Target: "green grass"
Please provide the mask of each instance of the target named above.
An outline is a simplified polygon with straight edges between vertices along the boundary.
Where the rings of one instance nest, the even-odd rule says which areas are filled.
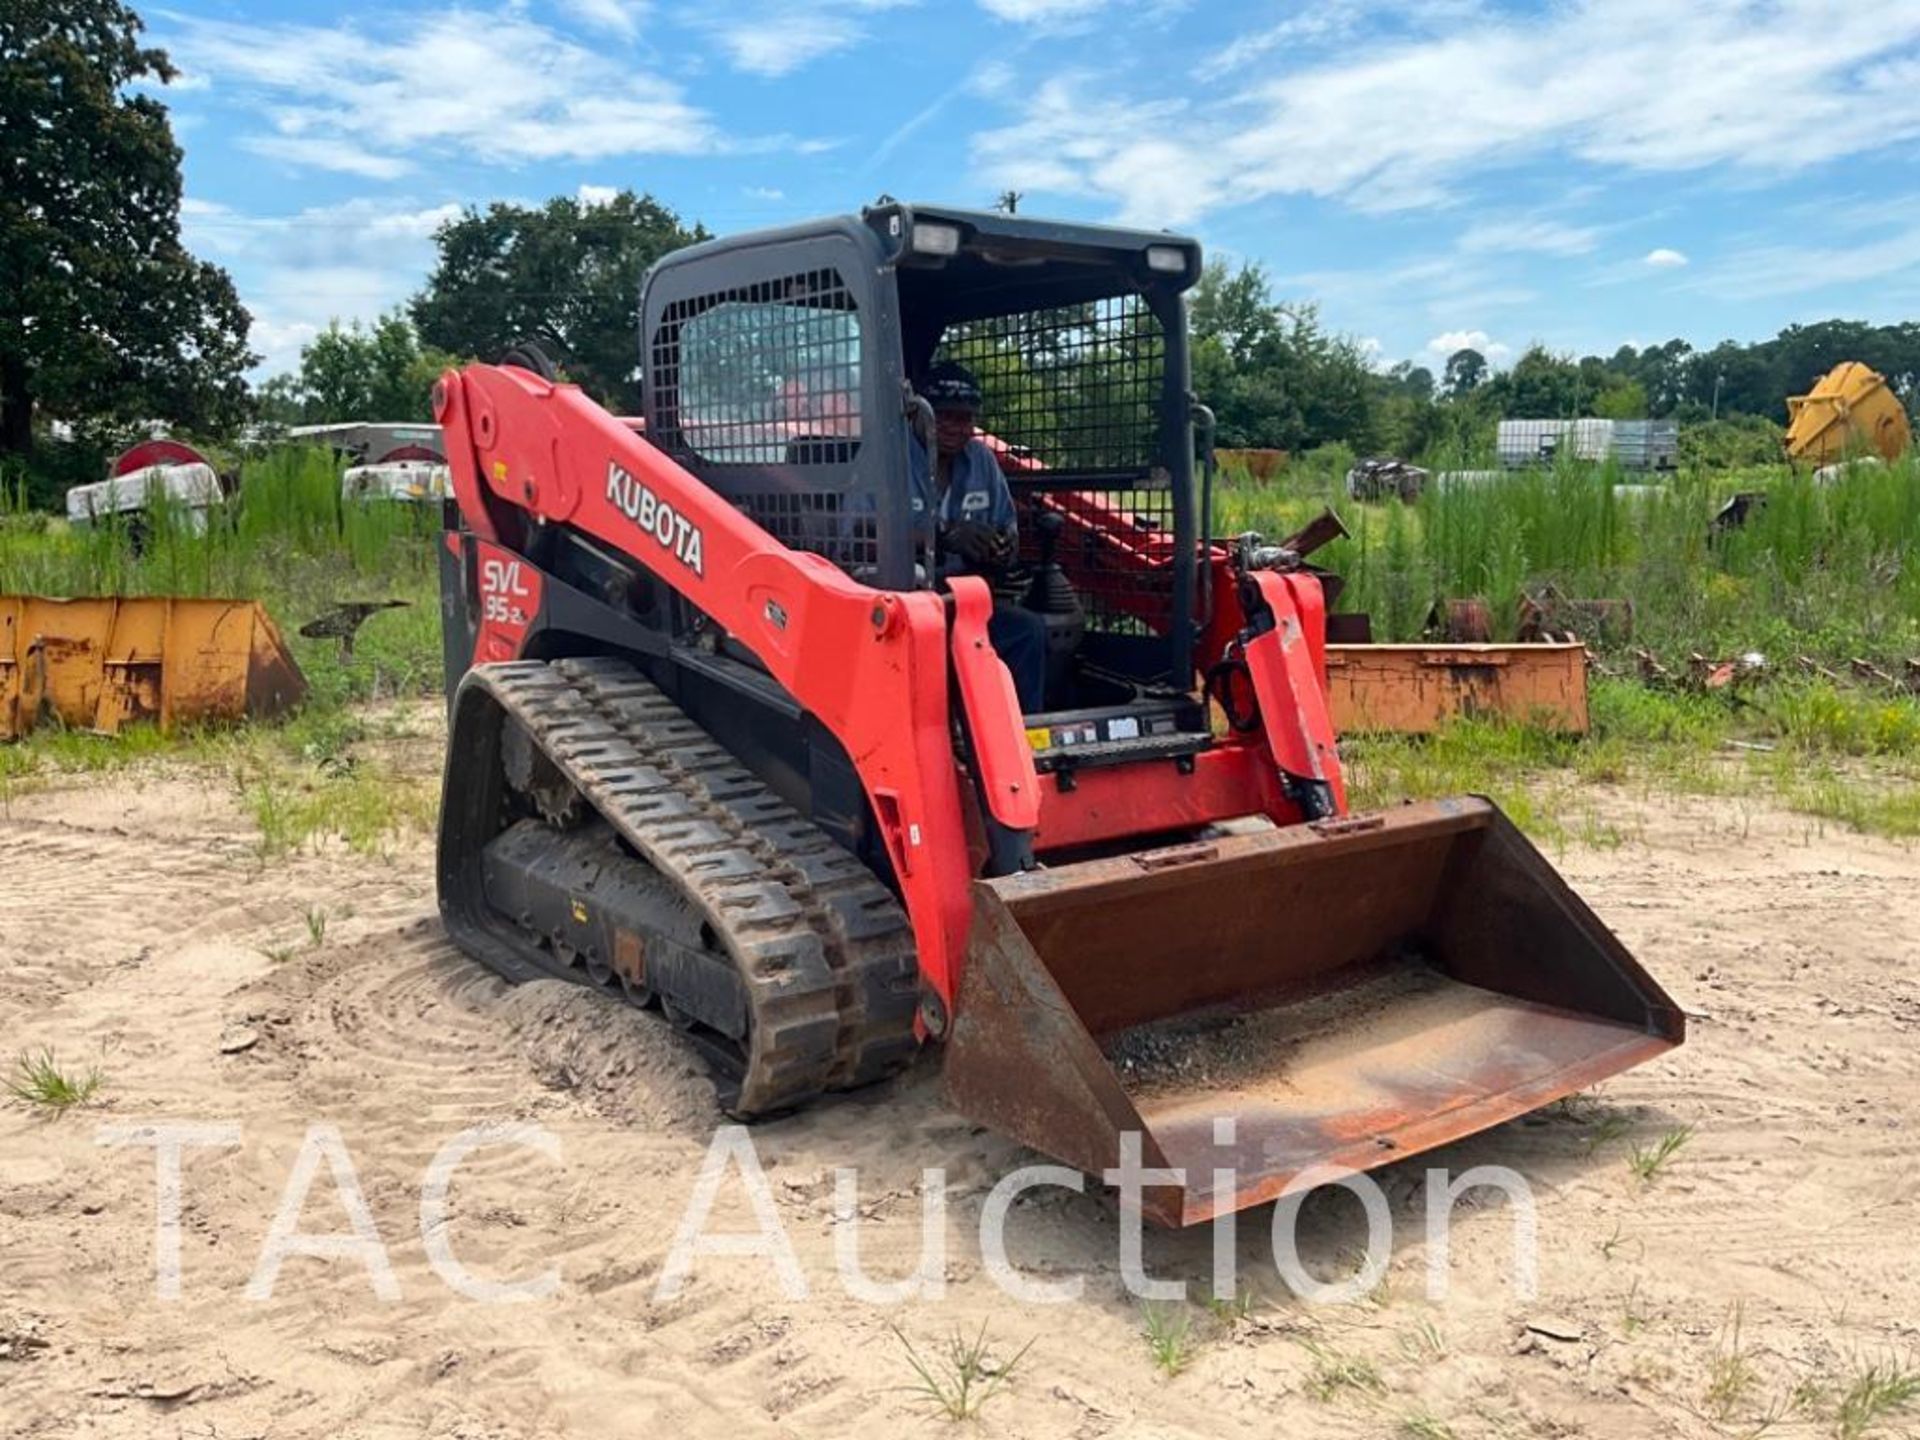
[[[1797,812],[1871,834],[1900,838],[1920,837],[1920,701],[1795,676],[1761,685],[1742,695],[1651,689],[1635,680],[1594,677],[1590,687],[1591,731],[1584,739],[1496,719],[1459,718],[1433,736],[1357,735],[1342,739],[1352,802],[1360,809],[1467,793],[1487,794],[1536,839],[1551,844],[1617,845],[1632,836],[1616,795],[1596,795],[1591,786],[1603,784],[1650,795],[1761,796]]]
[[[1492,486],[1429,490],[1416,505],[1356,505],[1343,494],[1344,453],[1331,449],[1307,457],[1267,485],[1228,476],[1218,493],[1215,533],[1250,527],[1280,535],[1333,502],[1355,533],[1316,557],[1348,579],[1340,609],[1370,609],[1381,638],[1415,637],[1436,597],[1483,594],[1507,624],[1521,590],[1552,582],[1569,595],[1632,596],[1642,642],[1682,675],[1689,652],[1718,656],[1756,649],[1768,656],[1767,678],[1736,693],[1651,688],[1632,678],[1594,677],[1591,735],[1579,740],[1520,725],[1463,719],[1434,737],[1352,736],[1343,741],[1354,802],[1362,808],[1471,792],[1487,793],[1542,844],[1615,846],[1635,837],[1617,794],[1595,794],[1600,784],[1656,795],[1764,796],[1819,821],[1904,840],[1920,837],[1920,700],[1873,684],[1805,676],[1794,657],[1805,654],[1843,677],[1856,655],[1898,675],[1920,640],[1920,463],[1857,470],[1826,488],[1778,468],[1668,476],[1650,501],[1616,496],[1610,473],[1577,466],[1505,477]],[[231,775],[267,858],[290,854],[332,836],[370,853],[433,818],[430,785],[401,779],[378,759],[364,708],[354,702],[438,693],[442,667],[436,573],[437,514],[430,508],[341,502],[336,458],[322,450],[285,446],[244,462],[238,498],[201,530],[163,505],[139,554],[119,521],[80,531],[0,495],[0,589],[50,594],[146,593],[216,594],[262,598],[308,677],[310,696],[285,724],[166,736],[139,725],[114,738],[42,727],[26,743],[0,748],[0,814],[21,794],[69,772],[130,768],[162,752],[202,759]],[[409,601],[369,618],[349,659],[334,640],[304,640],[297,628],[345,599]],[[1707,523],[1726,492],[1765,488],[1771,500],[1741,531],[1709,545]],[[1633,674],[1632,656],[1614,652],[1601,657],[1621,677]]]
[[[930,1412],[955,1422],[977,1418],[983,1406],[1009,1382],[1035,1341],[1029,1340],[1008,1362],[994,1362],[990,1355],[985,1321],[971,1341],[955,1328],[938,1349],[924,1357],[897,1326],[892,1331],[906,1352],[908,1366],[916,1378],[906,1387]]]
[[[1635,1277],[1621,1306],[1621,1326],[1623,1333],[1630,1337],[1646,1327],[1650,1318],[1648,1314],[1639,1304],[1639,1280]]]
[[[1737,1303],[1732,1309],[1725,1339],[1710,1360],[1704,1399],[1708,1409],[1718,1424],[1725,1426],[1749,1397],[1759,1378],[1750,1352],[1742,1338],[1743,1309]]]
[[[43,1113],[58,1114],[93,1101],[104,1080],[99,1067],[89,1067],[84,1073],[62,1069],[53,1050],[49,1048],[36,1053],[23,1052],[17,1057],[13,1072],[6,1082],[7,1093],[15,1099]]]
[[[1432,602],[1443,597],[1481,596],[1509,633],[1522,591],[1551,583],[1571,597],[1631,597],[1636,607],[1635,640],[1674,664],[1693,652],[1722,657],[1756,650],[1783,664],[1802,654],[1841,665],[1858,656],[1893,668],[1920,650],[1920,460],[1891,466],[1853,468],[1834,484],[1821,486],[1781,465],[1728,472],[1690,470],[1663,477],[1638,476],[1569,461],[1555,468],[1506,474],[1491,483],[1445,488],[1432,483],[1416,504],[1360,504],[1347,499],[1341,470],[1333,462],[1294,465],[1266,485],[1229,476],[1216,493],[1214,532],[1226,535],[1250,528],[1279,537],[1332,503],[1353,534],[1313,557],[1347,579],[1339,609],[1370,612],[1378,639],[1416,640]],[[1755,490],[1769,497],[1744,526],[1710,542],[1711,519],[1731,493]],[[1651,496],[1620,496],[1615,483],[1652,484]]]
[[[334,837],[358,854],[386,854],[396,836],[431,831],[438,811],[432,785],[413,778],[399,776],[383,767],[357,766],[343,771],[251,758],[235,771],[241,802],[259,829],[258,849],[262,859],[280,858]],[[324,938],[324,917],[312,942],[317,946]]]
[[[1344,1353],[1310,1340],[1301,1342],[1310,1356],[1312,1363],[1306,1382],[1307,1393],[1319,1403],[1330,1403],[1346,1393],[1368,1398],[1384,1395],[1387,1387],[1376,1366],[1370,1360]]]
[[[1447,1355],[1447,1344],[1436,1324],[1431,1319],[1420,1319],[1408,1330],[1400,1334],[1398,1341],[1401,1352],[1408,1360],[1423,1364],[1436,1362]]]
[[[245,724],[229,729],[191,729],[165,737],[150,725],[137,725],[113,737],[43,728],[12,744],[0,746],[0,813],[5,813],[16,797],[74,775],[129,772],[162,756],[194,766],[227,783],[258,830],[257,849],[262,860],[276,859],[336,839],[358,854],[386,854],[398,838],[431,831],[437,817],[437,784],[432,778],[404,772],[369,749],[390,736],[391,727],[344,703],[313,705],[281,724]]]
[[[1859,1367],[1841,1392],[1835,1414],[1834,1432],[1838,1440],[1858,1440],[1876,1430],[1886,1419],[1906,1412],[1920,1397],[1920,1372],[1890,1361],[1875,1361]]]
[[[1206,1302],[1208,1310],[1215,1320],[1229,1329],[1250,1317],[1258,1307],[1259,1297],[1252,1288],[1242,1288],[1230,1297],[1214,1295],[1207,1298]]]
[[[1654,1144],[1644,1147],[1638,1144],[1632,1145],[1627,1163],[1634,1176],[1644,1184],[1656,1179],[1673,1161],[1682,1147],[1690,1140],[1693,1132],[1691,1126],[1682,1126],[1667,1132]]]
[[[1167,1303],[1144,1302],[1141,1309],[1142,1333],[1155,1367],[1170,1378],[1177,1375],[1191,1363],[1194,1351],[1194,1339],[1189,1311],[1185,1304],[1176,1301]]]

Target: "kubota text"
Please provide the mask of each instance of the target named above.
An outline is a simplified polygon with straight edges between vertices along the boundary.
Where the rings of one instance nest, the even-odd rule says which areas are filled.
[[[699,528],[616,462],[608,462],[607,499],[642,530],[696,574],[703,574],[702,533]]]

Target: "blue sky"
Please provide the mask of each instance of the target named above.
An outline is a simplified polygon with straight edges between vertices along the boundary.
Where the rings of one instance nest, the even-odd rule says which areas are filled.
[[[1173,227],[1197,234],[1214,253],[1263,261],[1287,298],[1319,301],[1326,322],[1374,346],[1379,360],[1436,363],[1463,342],[1508,359],[1534,340],[1579,353],[1666,340],[1760,339],[1787,323],[1840,315],[1887,322],[1920,312],[1920,1],[1595,0],[1547,5],[1424,0],[1400,4],[1114,3],[1104,0],[504,0],[484,5],[196,1],[143,14],[184,75],[165,92],[186,157],[185,235],[195,251],[230,268],[253,314],[263,374],[295,364],[300,344],[331,318],[370,318],[417,290],[431,262],[433,226],[465,204],[639,188],[721,233],[857,207],[880,194],[983,205],[1008,186],[1025,192],[1022,211]]]

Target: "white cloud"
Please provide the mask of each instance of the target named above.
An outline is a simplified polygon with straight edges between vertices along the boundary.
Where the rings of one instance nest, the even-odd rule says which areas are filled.
[[[1428,341],[1425,349],[1443,361],[1459,350],[1470,349],[1477,351],[1490,361],[1505,357],[1511,353],[1509,345],[1494,340],[1482,329],[1464,329],[1444,332],[1433,337]]]
[[[1920,138],[1920,84],[1901,84],[1920,42],[1920,3],[1841,9],[1825,0],[1727,0],[1681,7],[1664,0],[1577,0],[1537,12],[1489,11],[1433,21],[1430,33],[1312,52],[1294,63],[1284,46],[1245,83],[1197,101],[1178,129],[1155,127],[1193,213],[1282,193],[1336,198],[1363,209],[1388,210],[1447,203],[1472,176],[1526,162],[1569,159],[1641,173],[1697,170],[1770,177]],[[1117,213],[1141,219],[1169,183],[1158,169],[1127,163],[1146,127],[1133,116],[1172,102],[1165,89],[1130,95],[1102,73],[1076,81],[1064,96],[1058,76],[1032,89],[1014,123],[975,140],[987,177],[1018,146],[1040,140],[1051,147],[1031,162],[1035,186],[1106,200]]]
[[[717,150],[723,142],[707,112],[687,102],[678,84],[580,44],[509,9],[491,14],[431,11],[383,20],[378,27],[247,24],[175,16],[167,42],[186,62],[265,115],[274,133],[242,137],[243,146],[291,163],[391,179],[433,153],[498,164],[639,154],[692,154]]]
[[[784,191],[778,187],[760,186],[744,186],[741,191],[747,198],[770,202],[783,201],[786,197]]]
[[[867,38],[866,16],[912,3],[916,0],[711,0],[701,10],[697,23],[710,32],[735,69],[772,79],[791,73],[824,56],[852,46]]]
[[[415,209],[372,198],[358,198],[330,206],[312,207],[289,216],[252,215],[225,204],[188,196],[181,203],[182,227],[190,249],[225,257],[271,257],[286,263],[310,264],[320,267],[340,264],[367,253],[370,241],[376,247],[396,241],[427,241],[443,223],[458,217],[462,207],[452,202]]]
[[[1597,245],[1600,232],[1596,227],[1571,225],[1545,218],[1517,218],[1476,223],[1460,236],[1459,249],[1469,253],[1536,253],[1567,257],[1590,253]]]
[[[1173,226],[1187,223],[1224,201],[1219,175],[1195,163],[1180,137],[1189,126],[1183,99],[1137,104],[1102,99],[1093,78],[1076,73],[1050,78],[1032,95],[1021,123],[974,137],[974,155],[986,189],[1048,190],[1091,197],[1108,197],[1119,202],[1118,217],[1123,221]]]
[[[301,350],[314,339],[322,327],[308,321],[279,322],[262,313],[257,300],[248,306],[253,316],[248,338],[249,347],[262,358],[252,373],[256,379],[298,371]]]
[[[414,168],[411,162],[399,156],[372,152],[347,139],[326,136],[258,135],[243,137],[238,143],[243,148],[271,159],[281,160],[300,168],[314,168],[384,180],[397,179]]]
[[[1391,369],[1394,362],[1387,355],[1384,343],[1376,336],[1362,336],[1357,339],[1357,344],[1361,354],[1368,366],[1377,373],[1385,373]]]
[[[995,56],[980,62],[953,84],[939,93],[897,126],[874,148],[868,158],[868,169],[885,165],[899,147],[948,109],[955,101],[969,94],[985,98],[1001,96],[1014,81],[1012,70],[1004,61]]]
[[[1062,20],[1080,18],[1104,7],[1108,0],[979,0],[981,8],[997,18],[1023,24],[1044,24]]]
[[[1282,273],[1275,275],[1275,293],[1318,301],[1324,314],[1336,318],[1341,328],[1385,337],[1390,345],[1414,347],[1416,327],[1430,326],[1429,332],[1455,330],[1464,315],[1473,317],[1483,331],[1509,330],[1536,323],[1543,301],[1538,291],[1514,280],[1510,261],[1490,253],[1467,254],[1452,249],[1395,263],[1357,265],[1352,268]]]
[[[181,205],[183,238],[189,249],[229,268],[254,321],[249,342],[264,358],[256,373],[271,374],[297,367],[300,348],[331,320],[370,320],[403,301],[418,288],[433,259],[432,235],[439,226],[462,213],[455,203],[418,208],[398,208],[390,202],[364,198],[283,215],[251,215],[221,203],[188,196]]]
[[[1886,291],[1895,284],[1920,280],[1920,214],[1905,223],[1894,223],[1879,238],[1854,237],[1841,244],[1760,245],[1717,258],[1706,274],[1689,283],[1689,287],[1720,298],[1742,301],[1763,300],[1842,287],[1869,287],[1869,293],[1881,293],[1884,308]]]
[[[588,209],[611,204],[620,191],[615,187],[583,183],[577,188],[576,197],[580,205]]]
[[[1195,73],[1202,81],[1210,81],[1249,66],[1275,51],[1317,43],[1352,33],[1363,10],[1362,6],[1338,7],[1329,5],[1314,8],[1292,16],[1266,29],[1237,37],[1198,65]]]
[[[630,39],[638,35],[640,22],[649,8],[644,0],[563,0],[564,6],[590,26]]]
[[[1689,257],[1684,253],[1676,249],[1665,247],[1659,247],[1650,251],[1644,258],[1644,265],[1655,268],[1680,268],[1689,264]]]
[[[1288,57],[1304,50],[1343,45],[1362,33],[1377,34],[1389,22],[1416,33],[1431,32],[1476,16],[1483,8],[1479,0],[1345,0],[1338,4],[1324,4],[1303,9],[1269,27],[1238,36],[1195,67],[1198,79],[1209,81],[1251,66],[1276,52]]]

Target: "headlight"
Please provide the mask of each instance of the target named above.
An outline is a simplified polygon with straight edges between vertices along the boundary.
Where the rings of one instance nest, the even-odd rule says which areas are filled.
[[[945,224],[917,222],[913,225],[911,235],[911,249],[918,254],[946,257],[957,254],[961,241],[961,233],[958,227]]]
[[[1188,263],[1186,250],[1178,247],[1161,245],[1152,245],[1145,250],[1148,269],[1159,273],[1172,274],[1185,274]]]

